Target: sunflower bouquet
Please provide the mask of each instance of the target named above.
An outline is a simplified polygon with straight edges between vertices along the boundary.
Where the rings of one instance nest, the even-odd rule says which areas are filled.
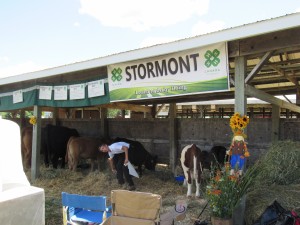
[[[32,116],[29,121],[30,124],[35,125],[36,125],[37,121],[37,118],[34,116]]]
[[[249,117],[247,117],[247,115],[242,116],[238,113],[235,113],[230,119],[230,126],[234,134],[238,133],[242,133],[242,131],[246,128],[249,123]]]

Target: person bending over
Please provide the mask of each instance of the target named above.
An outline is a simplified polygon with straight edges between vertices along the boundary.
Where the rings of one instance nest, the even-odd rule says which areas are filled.
[[[124,177],[129,186],[128,190],[133,191],[131,190],[135,190],[135,188],[134,183],[130,174],[129,175],[129,170],[127,165],[128,163],[128,150],[130,145],[128,143],[124,142],[117,142],[110,145],[106,144],[108,143],[102,144],[98,149],[102,152],[107,152],[109,156],[109,163],[112,170],[117,175],[118,183],[121,185],[125,184]]]

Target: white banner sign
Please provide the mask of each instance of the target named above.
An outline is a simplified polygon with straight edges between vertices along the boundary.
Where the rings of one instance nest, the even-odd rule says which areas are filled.
[[[53,88],[52,86],[40,86],[39,89],[39,99],[50,100],[51,100],[52,96],[52,92]]]
[[[62,86],[54,86],[54,100],[67,100],[67,93],[68,93],[67,91],[68,89],[66,85]]]
[[[110,101],[116,101],[153,98],[158,98],[182,95],[189,95],[199,93],[215,92],[220,91],[229,90],[229,84],[228,80],[229,76],[227,46],[226,42],[208,46],[199,48],[162,56],[125,63],[108,66],[108,76],[110,95]]]
[[[96,81],[88,82],[88,96],[89,98],[94,97],[101,96],[105,95],[104,86],[104,80],[98,80]]]
[[[13,103],[16,103],[23,102],[23,94],[22,90],[17,90],[19,91],[14,91],[13,94]]]
[[[70,100],[83,99],[85,98],[85,84],[74,84],[76,85],[71,85],[69,86],[70,90]]]

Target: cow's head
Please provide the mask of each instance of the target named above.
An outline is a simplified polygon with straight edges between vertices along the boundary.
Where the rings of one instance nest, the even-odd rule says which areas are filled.
[[[72,128],[70,130],[70,135],[75,137],[79,137],[80,136],[77,130]]]
[[[155,171],[155,167],[157,163],[157,158],[159,157],[155,156],[157,155],[153,156],[149,154],[150,155],[147,155],[145,163],[145,168],[149,170]]]

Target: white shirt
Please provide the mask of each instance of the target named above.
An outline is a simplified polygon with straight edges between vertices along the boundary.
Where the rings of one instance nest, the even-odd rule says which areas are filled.
[[[130,145],[128,143],[124,142],[117,142],[115,143],[114,143],[108,146],[110,150],[108,153],[110,158],[113,158],[115,154],[125,153],[124,152],[122,149],[123,146],[127,147],[128,149]]]

